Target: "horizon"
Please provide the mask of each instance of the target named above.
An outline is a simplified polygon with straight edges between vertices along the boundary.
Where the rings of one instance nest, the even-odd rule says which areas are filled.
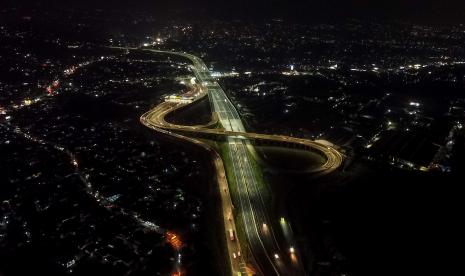
[[[227,19],[246,18],[253,20],[259,20],[273,18],[281,18],[302,21],[315,21],[328,19],[335,20],[342,20],[351,18],[364,19],[409,21],[430,24],[456,24],[465,23],[465,1],[453,0],[445,1],[429,0],[425,1],[417,0],[403,1],[399,0],[391,1],[386,1],[382,3],[362,0],[342,1],[344,0],[292,1],[273,0],[269,1],[260,0],[252,2],[243,0],[218,3],[218,1],[208,0],[196,1],[195,5],[186,0],[174,0],[167,2],[158,3],[146,0],[131,1],[130,7],[124,0],[109,1],[92,1],[88,0],[76,2],[69,0],[64,1],[54,0],[33,1],[29,0],[16,1],[8,0],[4,7],[21,5],[25,8],[36,7],[54,9],[53,8],[118,10],[129,12],[139,11],[150,12],[162,16],[180,12],[197,12],[204,13],[209,16]]]

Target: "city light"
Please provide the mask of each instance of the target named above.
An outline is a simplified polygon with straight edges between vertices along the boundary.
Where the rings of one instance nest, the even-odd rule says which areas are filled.
[[[278,5],[260,5],[251,0],[247,5],[215,3],[214,9],[203,3],[114,4],[107,1],[108,10],[89,7],[77,0],[72,6],[37,4],[31,9],[12,1],[1,9],[2,72],[0,84],[0,143],[2,147],[0,190],[2,197],[0,222],[1,254],[5,260],[18,259],[17,248],[27,247],[29,260],[45,261],[50,274],[87,272],[90,261],[105,274],[137,275],[154,274],[173,275],[256,275],[355,274],[357,265],[350,253],[370,242],[375,250],[357,250],[361,261],[387,252],[385,237],[399,241],[410,228],[429,232],[429,225],[442,224],[440,212],[411,218],[412,208],[428,211],[431,197],[452,201],[453,187],[459,186],[464,162],[465,86],[465,26],[457,20],[445,20],[447,12],[422,16],[425,9],[416,10],[411,17],[397,7],[350,8],[351,3],[324,7],[317,3],[296,5],[283,1]],[[396,205],[389,212],[389,227],[366,227],[366,209],[382,215],[388,201]],[[346,226],[348,220],[357,236],[342,235],[332,242],[335,226]],[[394,266],[392,261],[380,257],[373,272]],[[415,244],[401,243],[411,255],[424,254]],[[408,257],[397,254],[399,264],[415,266]],[[448,183],[430,188],[428,181]],[[441,233],[426,234],[430,239],[445,236]],[[42,250],[51,241],[56,250]],[[361,200],[355,209],[346,207]],[[359,15],[344,19],[346,13]],[[315,229],[313,221],[324,225]]]

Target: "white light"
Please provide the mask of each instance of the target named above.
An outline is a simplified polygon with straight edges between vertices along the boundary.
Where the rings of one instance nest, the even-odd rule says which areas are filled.
[[[278,254],[274,254],[274,258],[277,259],[279,259],[279,255]]]
[[[290,250],[289,250],[292,255],[293,253],[294,255],[295,251],[294,247],[290,247]]]

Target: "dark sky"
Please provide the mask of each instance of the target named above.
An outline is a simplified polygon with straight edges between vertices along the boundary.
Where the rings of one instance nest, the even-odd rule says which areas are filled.
[[[336,16],[345,17],[383,17],[387,18],[416,19],[428,20],[441,22],[453,19],[464,20],[465,16],[465,0],[310,0],[306,1],[286,0],[270,0],[266,1],[242,0],[237,1],[224,1],[230,3],[231,8],[241,11],[254,10],[258,17],[264,10],[264,13],[278,14],[283,13],[291,16],[302,17],[310,17],[314,16],[319,17],[332,17]],[[252,6],[250,2],[256,2]],[[206,2],[216,2],[210,1],[206,0]]]
[[[143,9],[161,13],[169,13],[175,10],[205,11],[218,16],[241,16],[258,18],[269,17],[285,17],[303,19],[340,18],[355,17],[418,20],[435,23],[448,22],[465,22],[465,0],[309,0],[305,1],[289,0],[178,0],[85,0],[78,1],[66,0],[5,0],[16,4],[20,2],[29,3],[46,8],[53,6],[60,6],[94,8],[134,10]]]

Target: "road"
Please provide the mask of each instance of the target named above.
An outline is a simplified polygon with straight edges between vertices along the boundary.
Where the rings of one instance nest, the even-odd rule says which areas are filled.
[[[245,234],[258,267],[257,269],[264,275],[288,275],[295,274],[296,267],[290,267],[286,266],[283,260],[287,254],[282,251],[274,235],[273,224],[268,215],[269,211],[262,196],[264,187],[260,186],[260,182],[257,174],[252,165],[251,155],[249,151],[250,145],[249,141],[231,136],[227,136],[228,153],[231,163],[234,167],[233,172],[238,191],[236,196],[239,200],[239,207],[242,215]],[[230,132],[245,133],[246,132],[239,115],[237,111],[219,84],[211,77],[207,67],[200,59],[192,55],[183,53],[180,55],[189,59],[193,64],[192,68],[195,74],[197,79],[207,91],[212,109],[217,115],[220,123],[225,130]],[[269,226],[267,231],[263,231],[263,225]],[[275,258],[277,253],[280,259]]]
[[[321,154],[327,160],[321,166],[305,171],[309,173],[320,174],[325,174],[330,173],[339,167],[342,163],[343,157],[336,149],[327,145],[307,139],[278,135],[260,134],[256,133],[227,131],[222,129],[209,129],[217,123],[217,119],[214,119],[210,122],[204,125],[190,126],[177,125],[166,121],[165,117],[167,114],[185,106],[185,104],[176,104],[164,102],[143,115],[145,125],[175,131],[182,132],[188,134],[196,134],[200,133],[225,136],[230,137],[235,137],[239,139],[266,140],[277,142],[292,144],[299,148]]]
[[[141,121],[144,125],[161,132],[185,140],[203,147],[212,153],[217,172],[221,195],[224,221],[228,250],[230,257],[231,269],[234,275],[246,273],[245,263],[241,256],[237,258],[237,252],[241,250],[239,241],[229,241],[228,229],[236,230],[234,218],[231,219],[231,213],[233,208],[223,162],[220,156],[212,148],[196,139],[187,137],[183,134],[196,133],[201,133],[213,135],[222,135],[226,137],[227,153],[231,161],[233,175],[237,188],[237,192],[234,196],[239,202],[238,210],[242,215],[244,230],[250,250],[254,258],[254,269],[257,274],[268,275],[300,275],[304,274],[302,266],[297,260],[294,253],[289,255],[289,248],[296,246],[288,243],[291,239],[288,233],[280,234],[273,226],[277,224],[279,218],[271,218],[268,211],[268,205],[263,196],[265,188],[259,178],[253,166],[253,147],[248,139],[256,139],[277,141],[302,146],[306,149],[318,152],[326,157],[326,163],[314,170],[319,173],[329,173],[341,165],[343,157],[335,148],[304,139],[284,136],[247,133],[237,111],[221,87],[211,76],[205,64],[198,57],[185,53],[151,50],[146,51],[181,56],[193,62],[191,68],[209,99],[214,113],[214,120],[221,124],[222,129],[209,128],[213,123],[201,126],[184,126],[172,124],[165,121],[165,115],[187,104],[163,103],[141,116]]]

